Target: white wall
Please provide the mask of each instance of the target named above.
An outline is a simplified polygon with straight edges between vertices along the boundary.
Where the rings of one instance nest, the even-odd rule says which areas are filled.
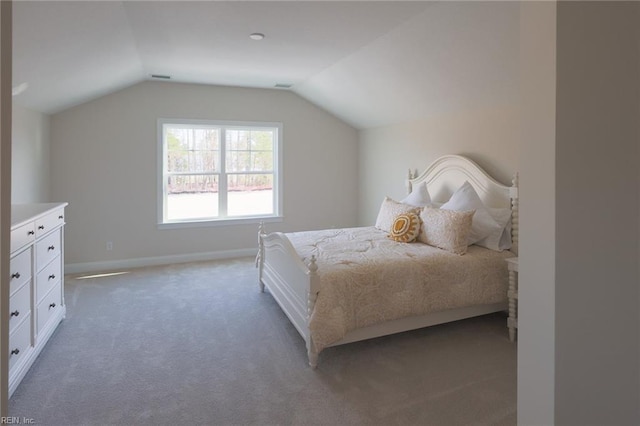
[[[628,425],[640,424],[639,393],[639,260],[640,171],[640,56],[638,52],[640,5],[633,2],[573,2],[523,4],[521,30],[523,110],[520,199],[521,210],[518,387],[518,425],[556,424],[569,425],[601,424]]]
[[[424,70],[424,76],[400,81],[397,85],[424,80],[423,84],[413,88],[405,87],[408,101],[399,111],[407,111],[405,120],[383,126],[359,131],[359,223],[363,225],[374,223],[381,201],[385,195],[398,199],[405,195],[404,179],[409,168],[423,171],[432,161],[445,154],[463,154],[477,162],[502,183],[510,185],[513,174],[518,170],[519,108],[518,72],[519,4],[513,2],[473,3],[445,2],[435,4],[406,25],[368,49],[363,55],[375,48],[377,54],[390,55],[398,59],[394,66],[401,68],[404,57],[402,47],[397,54],[392,40],[408,40],[420,48],[413,49],[407,59],[411,65],[418,60]]]
[[[514,174],[518,169],[518,140],[519,118],[517,105],[505,105],[448,112],[436,117],[429,117],[419,121],[359,131],[359,180],[361,184],[359,195],[359,224],[364,225],[374,224],[382,199],[387,195],[398,200],[406,196],[405,181],[409,169],[423,171],[428,165],[439,157],[446,154],[459,154],[467,156],[476,162],[502,183],[509,185]]]
[[[520,25],[521,65],[521,111],[519,187],[520,218],[519,253],[518,392],[518,425],[554,425],[555,351],[555,281],[556,259],[555,254],[556,222],[556,171],[555,156],[556,140],[556,2],[522,2],[521,7]]]
[[[12,203],[23,203],[46,202],[50,201],[50,178],[49,174],[50,168],[49,158],[50,152],[50,142],[49,133],[50,119],[48,115],[20,107],[14,103],[12,114]]]
[[[156,119],[161,118],[180,118],[282,122],[284,126],[284,223],[269,224],[268,229],[285,231],[331,227],[353,226],[356,222],[357,134],[353,128],[288,91],[238,88],[158,82],[146,82],[54,115],[51,121],[52,195],[56,200],[68,201],[66,240],[66,262],[71,265],[132,259],[249,249],[256,248],[257,227],[253,225],[164,230],[157,230],[156,166],[157,150]],[[113,251],[106,251],[106,241],[113,241]]]
[[[636,2],[557,2],[557,53],[556,224],[556,353],[555,420],[557,424],[640,425],[638,380],[640,357],[639,349],[638,292],[640,281],[637,264],[639,255],[638,236],[638,219],[640,212],[638,169],[640,94],[639,40],[640,4]]]

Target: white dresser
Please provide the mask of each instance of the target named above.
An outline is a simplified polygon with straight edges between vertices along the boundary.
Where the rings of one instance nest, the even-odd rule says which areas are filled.
[[[64,234],[63,229],[65,222],[64,208],[68,203],[47,203],[43,204],[12,204],[10,283],[9,394],[12,394],[58,325],[65,316],[66,310],[64,299]]]

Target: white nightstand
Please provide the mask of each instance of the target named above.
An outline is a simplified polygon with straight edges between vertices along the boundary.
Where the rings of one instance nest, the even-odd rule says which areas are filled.
[[[516,330],[518,326],[518,257],[506,259],[509,273],[508,301],[509,307],[509,316],[507,320],[507,326],[509,330],[509,335],[510,341],[514,342],[516,335]]]

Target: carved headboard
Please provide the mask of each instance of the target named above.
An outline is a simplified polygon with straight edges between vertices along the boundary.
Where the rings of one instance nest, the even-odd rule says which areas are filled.
[[[494,179],[477,164],[464,156],[456,155],[446,155],[436,160],[423,172],[416,176],[410,170],[407,182],[407,189],[410,193],[412,188],[423,182],[426,182],[429,193],[433,201],[441,203],[448,201],[452,194],[466,181],[470,183],[486,206],[493,208],[512,208],[512,227],[511,231],[512,241],[511,251],[517,254],[518,250],[518,177],[516,173],[511,186],[504,185]]]

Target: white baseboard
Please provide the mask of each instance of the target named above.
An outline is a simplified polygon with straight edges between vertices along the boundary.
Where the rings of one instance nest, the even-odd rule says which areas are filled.
[[[258,253],[256,248],[250,249],[241,249],[199,253],[195,253],[174,255],[151,257],[95,262],[68,264],[65,265],[65,274],[75,274],[91,272],[100,272],[160,265],[201,261],[226,259],[255,256]]]

